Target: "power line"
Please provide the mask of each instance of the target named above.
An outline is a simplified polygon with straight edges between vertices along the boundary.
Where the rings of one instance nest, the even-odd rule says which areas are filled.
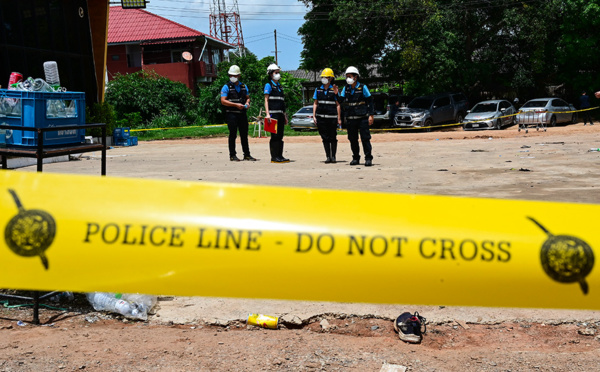
[[[301,15],[304,17],[294,18],[277,18],[277,20],[284,21],[330,21],[331,12],[313,12],[315,11],[301,12],[265,11],[263,12],[247,12],[242,14],[244,21],[265,21],[265,16],[276,15]],[[423,7],[403,8],[408,13],[398,14],[390,14],[388,9],[369,9],[355,16],[344,17],[349,20],[382,19],[392,19],[422,16],[434,14],[442,9],[437,8],[423,11]],[[508,7],[523,4],[533,4],[545,2],[547,0],[515,0],[511,3],[506,3],[505,0],[497,0],[503,3],[494,3],[494,0],[473,0],[458,4],[447,4],[445,9],[455,9],[467,11],[483,10],[501,7]],[[200,19],[206,17],[190,14],[190,8],[153,7],[154,9],[163,10],[167,10],[167,13],[161,13],[162,15],[189,18]],[[173,14],[169,11],[179,11],[187,13],[185,14]],[[372,3],[355,2],[354,4],[367,4],[372,5]],[[474,5],[482,5],[486,3],[486,6],[471,6]],[[208,11],[201,10],[197,10],[203,13]],[[418,12],[409,12],[418,9]],[[262,17],[252,17],[260,15]],[[168,1],[179,2],[175,0]]]

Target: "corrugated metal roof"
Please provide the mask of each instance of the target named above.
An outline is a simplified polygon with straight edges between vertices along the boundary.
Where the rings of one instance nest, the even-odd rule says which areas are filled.
[[[108,38],[108,43],[122,43],[153,40],[153,41],[189,38],[194,38],[202,36],[206,36],[217,41],[227,44],[226,42],[170,20],[149,12],[142,9],[122,9],[121,6],[111,6],[109,13]]]

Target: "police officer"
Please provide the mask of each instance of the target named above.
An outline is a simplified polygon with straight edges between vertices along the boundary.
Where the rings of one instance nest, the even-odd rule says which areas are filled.
[[[325,163],[336,163],[337,139],[337,125],[341,123],[341,114],[340,105],[338,101],[338,87],[331,84],[335,78],[333,70],[329,68],[325,68],[321,74],[321,87],[316,89],[313,97],[314,101],[313,106],[313,119],[321,136],[325,151],[326,157]]]
[[[346,85],[343,89],[339,97],[340,103],[344,104],[344,113],[346,120],[348,135],[353,155],[353,159],[349,165],[358,165],[360,160],[360,149],[358,141],[359,133],[362,144],[365,157],[365,166],[372,166],[372,147],[370,141],[371,138],[369,126],[373,124],[374,120],[374,113],[373,100],[367,86],[358,82],[359,72],[356,67],[351,66],[346,69]]]
[[[269,82],[265,85],[264,92],[266,117],[276,119],[278,123],[276,133],[271,134],[270,144],[271,163],[286,163],[291,161],[283,157],[283,145],[284,127],[288,122],[287,114],[285,112],[286,109],[283,90],[279,81],[281,77],[280,72],[280,67],[275,64],[268,65],[267,71],[269,78]]]
[[[250,161],[257,161],[250,154],[248,142],[248,127],[247,110],[250,104],[250,98],[247,86],[239,81],[241,73],[240,68],[236,65],[232,65],[228,71],[230,81],[224,85],[221,91],[221,104],[225,107],[226,121],[229,132],[229,142],[228,140],[230,161],[241,161],[236,155],[236,145],[235,143],[238,130],[239,130],[243,153],[244,153],[243,160]]]

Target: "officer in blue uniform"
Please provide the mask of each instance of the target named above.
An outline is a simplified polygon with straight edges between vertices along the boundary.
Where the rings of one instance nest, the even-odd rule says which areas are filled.
[[[275,64],[270,64],[267,69],[269,77],[269,82],[265,85],[264,92],[266,117],[276,119],[278,123],[276,133],[271,134],[270,144],[271,163],[286,163],[291,161],[283,157],[283,147],[284,125],[288,124],[283,90],[279,81],[281,77],[280,72],[280,67]]]
[[[221,91],[221,103],[225,109],[226,122],[229,130],[229,136],[228,140],[230,161],[241,161],[236,155],[236,145],[235,143],[238,130],[239,131],[243,153],[244,153],[243,160],[250,161],[257,161],[250,154],[248,142],[248,127],[247,110],[250,104],[250,98],[247,86],[239,81],[241,73],[240,68],[236,65],[232,65],[228,72],[230,81],[224,85]]]
[[[344,113],[346,120],[348,135],[353,155],[353,159],[349,165],[358,165],[360,161],[360,149],[358,141],[359,133],[362,144],[365,157],[365,166],[372,166],[372,147],[370,141],[371,137],[369,127],[374,123],[374,111],[373,100],[367,86],[358,82],[359,72],[356,67],[351,66],[346,69],[346,85],[339,96],[340,103],[344,105]]]
[[[337,139],[337,125],[341,123],[341,114],[340,105],[338,101],[338,87],[331,84],[335,78],[333,70],[329,68],[325,68],[321,74],[321,81],[323,85],[315,90],[313,98],[313,119],[321,136],[326,155],[325,163],[336,163]]]

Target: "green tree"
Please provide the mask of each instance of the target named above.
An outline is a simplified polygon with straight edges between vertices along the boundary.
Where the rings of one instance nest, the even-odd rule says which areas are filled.
[[[374,66],[387,78],[403,82],[408,94],[423,94],[446,90],[463,90],[469,93],[502,96],[517,94],[522,97],[544,94],[548,86],[563,84],[568,90],[574,87],[598,87],[600,56],[595,51],[599,48],[600,0],[376,0],[368,2],[357,0],[302,0],[311,9],[305,17],[306,21],[299,31],[304,41],[302,68],[317,70],[327,66],[341,71],[348,65],[358,66],[368,75]]]
[[[600,53],[597,52],[600,48],[600,0],[572,0],[564,2],[561,15],[563,19],[560,25],[560,38],[556,44],[559,65],[558,74],[558,81],[565,82],[568,93],[574,97],[580,94],[582,90],[587,90],[588,93],[600,90]]]

